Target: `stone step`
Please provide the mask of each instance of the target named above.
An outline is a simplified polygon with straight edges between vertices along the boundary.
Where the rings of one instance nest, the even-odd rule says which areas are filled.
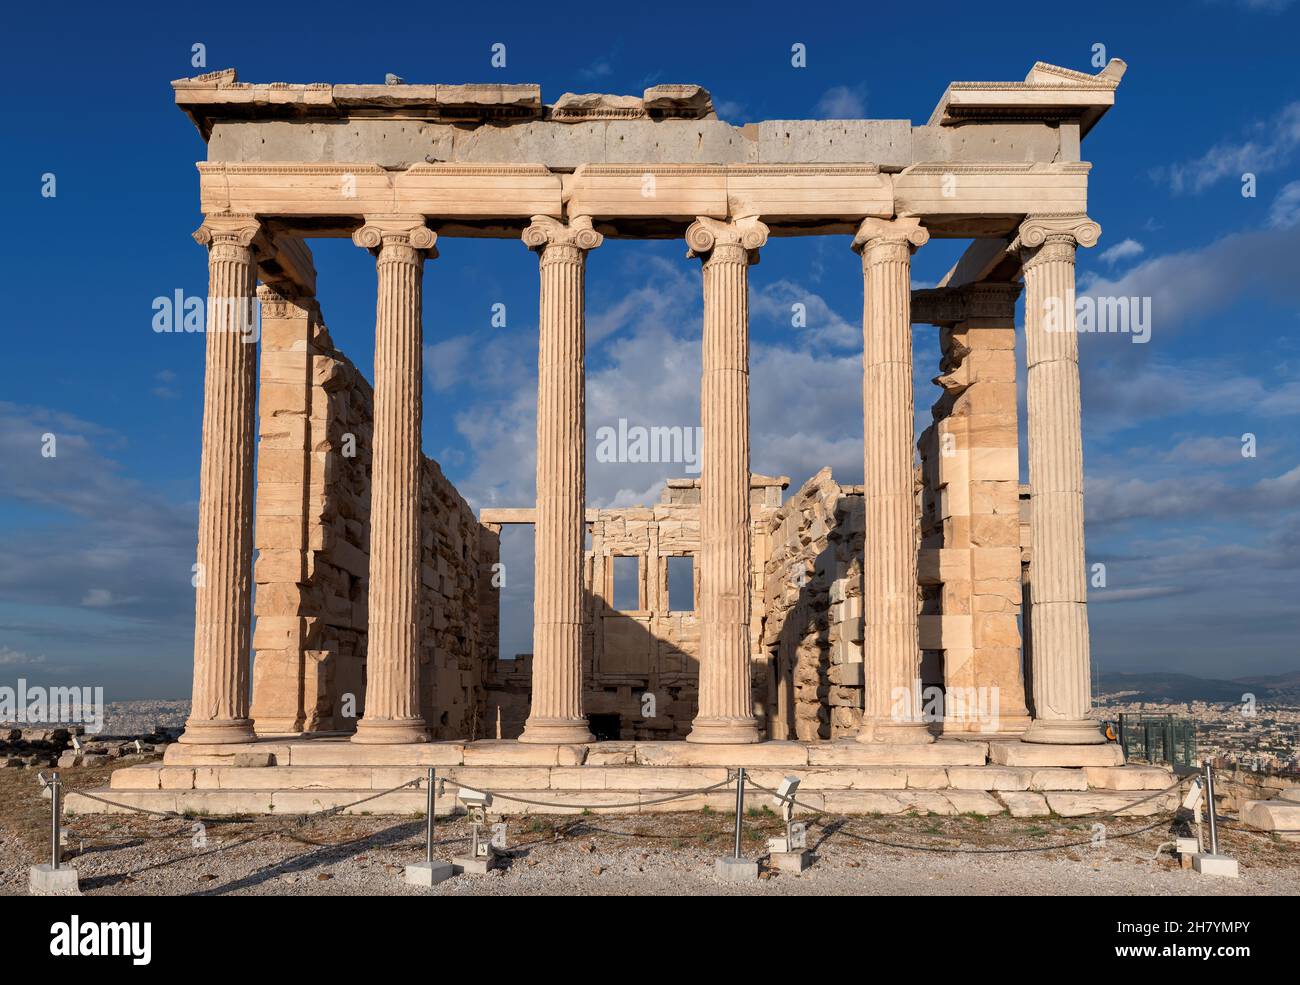
[[[252,814],[288,815],[310,813],[351,804],[375,793],[367,789],[305,790],[192,789],[188,790],[101,790],[92,792],[124,806],[110,806],[70,791],[64,802],[67,814],[129,813],[129,808],[181,812],[195,817]],[[707,808],[724,815],[734,810],[735,795],[732,789],[669,799],[679,792],[671,790],[615,791],[603,790],[498,791],[490,812],[505,816],[539,814],[694,812]],[[1003,803],[988,792],[952,790],[855,790],[801,791],[798,798],[811,809],[848,814],[999,814],[1007,811]],[[346,809],[341,813],[422,816],[427,798],[423,791],[410,790],[390,793]],[[441,814],[463,813],[450,783],[437,799],[435,809]],[[757,790],[746,790],[745,809],[771,807],[770,796]]]
[[[1120,816],[1147,816],[1174,810],[1178,805],[1180,798],[1176,791],[1151,798],[1152,792],[1139,790],[1129,791],[1101,790],[1090,790],[1079,792],[1046,792],[1044,796],[1052,813],[1064,817],[1076,817],[1084,815],[1103,813],[1114,813]]]
[[[984,765],[988,760],[988,741],[946,739],[923,745],[885,745],[845,741],[806,743],[787,741],[771,741],[748,745],[714,745],[675,741],[653,742],[605,742],[582,745],[525,744],[514,741],[439,742],[390,745],[358,745],[341,736],[309,739],[277,740],[221,745],[175,743],[167,747],[163,762],[170,766],[412,766],[416,767],[485,766],[723,766],[748,768],[815,766],[923,766]],[[1060,765],[1117,765],[1106,761]],[[1054,763],[1019,763],[1007,765],[1059,765]]]
[[[1098,812],[1145,816],[1173,809],[1178,799],[1172,794],[1133,807],[1141,792],[1072,791],[886,790],[801,790],[799,814],[811,809],[836,814],[865,815],[933,814],[950,816],[964,814],[987,816],[1009,812],[1018,817],[1056,815],[1073,818]],[[179,812],[197,817],[253,814],[298,815],[346,806],[342,813],[406,816],[422,816],[427,802],[424,790],[403,790],[355,804],[375,793],[369,789],[295,790],[226,789],[149,790],[92,790],[124,807],[109,806],[76,792],[68,792],[64,804],[68,815],[95,813],[129,813],[129,808]],[[665,789],[634,791],[596,790],[499,790],[490,813],[502,816],[540,814],[693,812],[707,808],[725,815],[734,810],[735,796],[731,790],[674,797],[679,791]],[[435,800],[440,815],[462,813],[453,784],[448,784]],[[753,789],[746,791],[745,809],[771,807],[769,795]]]
[[[841,766],[827,767],[755,768],[746,771],[751,783],[774,790],[788,774],[799,777],[802,791],[872,790],[1083,791],[1089,788],[1089,773],[1083,769],[974,766]],[[178,766],[154,763],[122,768],[113,773],[110,785],[113,790],[324,790],[353,789],[387,790],[427,776],[427,769],[409,766],[286,766],[264,767],[226,766]],[[575,767],[458,766],[437,768],[437,776],[445,783],[489,790],[637,791],[648,790],[694,790],[726,782],[731,771],[726,766],[587,766]],[[1159,789],[1167,784],[1163,772],[1150,770],[1122,783],[1108,774],[1135,768],[1125,767],[1097,772],[1112,789]]]
[[[994,741],[989,743],[989,762],[996,765],[1031,767],[1115,767],[1124,765],[1124,755],[1122,747],[1116,743],[1101,743],[1093,745],[1060,745]]]

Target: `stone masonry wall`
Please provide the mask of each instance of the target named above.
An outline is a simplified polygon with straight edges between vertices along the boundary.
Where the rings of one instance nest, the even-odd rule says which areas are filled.
[[[585,553],[586,622],[583,640],[584,713],[591,715],[617,718],[619,739],[682,739],[689,733],[698,703],[700,491],[697,479],[670,479],[655,506],[589,511],[590,549]],[[766,651],[759,646],[764,612],[761,585],[769,539],[766,531],[788,479],[754,475],[751,482],[754,590],[751,601],[752,683],[755,711],[765,729],[771,717],[773,690]],[[531,654],[494,661],[490,652],[485,672],[486,706],[484,727],[489,737],[517,738],[530,710]],[[674,612],[669,606],[668,559],[675,556],[693,557],[695,610]],[[636,608],[619,610],[614,605],[614,558],[637,557]],[[496,599],[486,595],[480,614],[483,638],[496,633]],[[495,546],[500,527],[485,523],[483,538]],[[494,547],[487,548],[480,562],[484,564]]]
[[[967,289],[1001,296],[984,310],[1006,309],[1003,315],[974,317],[941,329],[942,373],[933,381],[944,390],[932,409],[934,422],[918,440],[922,460],[921,559],[918,576],[925,595],[920,623],[924,667],[943,667],[926,675],[925,684],[942,683],[946,693],[944,731],[1021,731],[1029,725],[1018,616],[1022,602],[1021,545],[1014,311],[1014,288],[1007,284]],[[978,708],[996,711],[996,722]]]
[[[370,476],[373,394],[369,381],[333,343],[314,301],[259,288],[262,314],[255,544],[257,548],[252,715],[259,735],[352,730],[364,711],[369,545]],[[478,704],[478,523],[472,511],[432,461],[425,459],[422,479],[423,555],[421,706],[435,738],[461,738],[472,733],[482,709]]]
[[[768,522],[769,556],[760,582],[765,608],[761,644],[772,670],[775,687],[772,738],[808,741],[855,736],[863,713],[863,622],[861,584],[864,516],[861,488],[837,484],[827,467],[808,480]]]

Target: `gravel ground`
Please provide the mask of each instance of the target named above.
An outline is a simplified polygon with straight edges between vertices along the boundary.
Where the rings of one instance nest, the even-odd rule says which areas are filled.
[[[84,893],[98,895],[504,895],[837,894],[1300,895],[1300,847],[1236,829],[1224,831],[1225,849],[1241,861],[1241,880],[1214,879],[1181,869],[1166,856],[1153,862],[1155,846],[1166,837],[1167,823],[1129,838],[1119,837],[1151,824],[1151,819],[1111,819],[1103,846],[1091,846],[1091,820],[903,816],[814,821],[807,832],[816,863],[802,875],[766,872],[758,883],[722,884],[713,877],[714,859],[730,852],[732,833],[729,818],[708,812],[668,815],[513,818],[508,821],[509,853],[502,868],[486,876],[459,876],[431,890],[406,886],[402,866],[424,859],[423,821],[383,816],[329,817],[298,824],[291,818],[260,818],[230,822],[206,820],[207,847],[193,846],[195,820],[86,815],[69,820],[70,840]],[[0,895],[25,895],[28,866],[41,851],[30,836],[7,830],[0,816]],[[460,818],[439,823],[436,856],[444,861],[465,848],[470,825]],[[861,841],[863,837],[940,849],[1021,848],[1081,841],[1084,846],[1008,854],[901,849]],[[774,817],[747,817],[745,855],[762,858],[766,838],[779,830]]]

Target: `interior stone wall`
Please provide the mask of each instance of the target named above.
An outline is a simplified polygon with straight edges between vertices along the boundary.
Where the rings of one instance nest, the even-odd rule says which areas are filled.
[[[827,467],[808,480],[768,521],[766,532],[769,548],[761,582],[764,616],[760,644],[772,668],[774,684],[772,738],[807,741],[852,737],[860,726],[863,704],[863,657],[862,560],[865,515],[861,486],[840,486]]]
[[[657,505],[589,511],[590,548],[585,552],[586,615],[583,642],[584,712],[589,715],[617,716],[619,739],[682,739],[690,730],[698,704],[700,499],[699,479],[673,479],[668,482]],[[751,481],[751,513],[754,592],[751,599],[752,683],[755,710],[763,723],[770,719],[772,687],[766,652],[759,647],[764,611],[761,584],[768,546],[767,525],[779,506],[787,478],[754,475]],[[522,654],[507,659],[489,659],[485,671],[485,727],[487,735],[517,739],[529,712],[532,655]],[[668,557],[693,557],[694,611],[672,611],[669,606]],[[638,557],[637,608],[620,610],[614,606],[614,557]],[[491,622],[498,618],[493,600],[482,608],[480,617]],[[488,524],[488,537],[496,534]]]
[[[351,731],[364,712],[373,390],[369,381],[333,343],[315,302],[259,288],[262,310],[255,544],[255,612],[252,714],[258,734]],[[424,459],[422,477],[421,708],[434,738],[460,738],[475,734],[481,714],[479,622],[479,525],[474,513],[433,460]]]

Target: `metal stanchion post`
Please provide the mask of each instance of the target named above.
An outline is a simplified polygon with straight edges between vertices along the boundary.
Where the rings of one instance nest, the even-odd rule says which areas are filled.
[[[1210,855],[1218,855],[1219,851],[1216,812],[1215,807],[1215,794],[1212,762],[1207,759],[1205,766],[1207,814],[1209,830],[1210,848]]]
[[[49,863],[31,866],[29,870],[29,893],[33,895],[75,895],[79,893],[79,877],[75,867],[61,865],[61,818],[62,802],[61,793],[62,781],[58,772],[54,772],[48,786],[51,802],[51,859]]]
[[[58,870],[60,866],[61,847],[60,843],[61,839],[60,801],[61,781],[59,772],[54,772],[51,783],[51,802],[52,806],[51,819],[51,870]]]
[[[742,859],[742,822],[745,780],[745,767],[739,767],[738,772],[735,814],[734,858]]]
[[[727,881],[750,881],[758,878],[758,862],[748,861],[742,857],[742,824],[745,778],[745,768],[739,767],[737,775],[737,786],[735,812],[734,854],[729,857],[718,858],[715,863],[715,875],[720,879]]]
[[[435,768],[430,767],[428,771],[426,850],[426,860],[431,867],[433,863],[434,828],[435,822],[435,795],[436,773]]]
[[[427,770],[426,823],[426,858],[424,862],[405,866],[405,881],[409,884],[431,887],[452,876],[454,867],[449,863],[435,862],[433,855],[436,795],[436,769],[430,766]]]
[[[1204,797],[1209,827],[1209,852],[1192,855],[1193,867],[1197,872],[1234,878],[1240,874],[1237,860],[1226,855],[1220,854],[1218,837],[1213,769],[1212,762],[1207,758],[1205,765],[1204,786]]]

